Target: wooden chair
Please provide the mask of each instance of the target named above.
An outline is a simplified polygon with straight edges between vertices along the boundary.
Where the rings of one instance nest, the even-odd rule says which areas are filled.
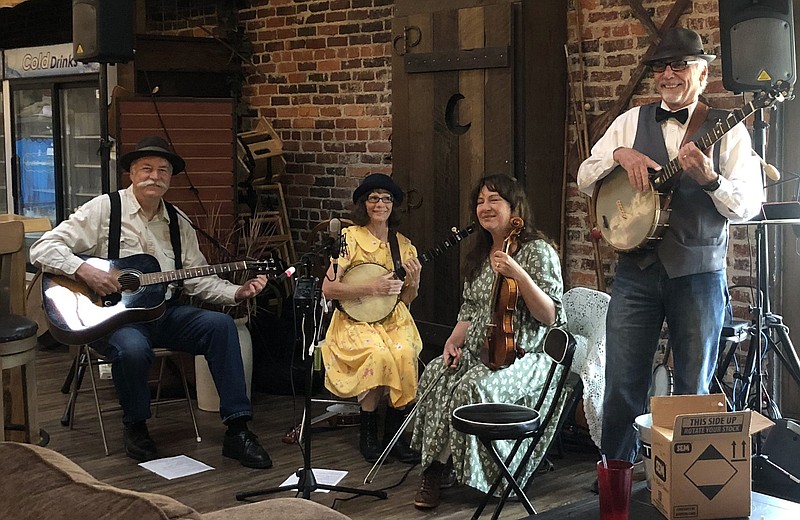
[[[24,242],[24,228],[22,222],[0,222],[0,388],[4,395],[7,387],[11,396],[10,403],[24,407],[24,425],[6,424],[5,396],[0,394],[0,440],[6,440],[6,430],[24,430],[27,442],[38,443],[41,438],[37,420],[37,400],[35,366],[35,355],[37,343],[37,323],[24,316],[25,270],[23,246]],[[7,386],[3,371],[17,368],[21,371],[21,381],[11,372],[12,378]]]
[[[81,385],[84,373],[88,371],[105,454],[110,455],[107,440],[103,415],[109,412],[121,410],[120,405],[104,405],[101,400],[95,369],[103,365],[110,365],[111,361],[87,345],[74,346],[75,358],[69,392],[69,398],[61,421],[63,426],[69,426],[71,430],[74,425],[75,404],[80,393],[89,389],[82,390]],[[193,405],[191,401],[183,360],[182,353],[162,348],[153,348],[156,358],[160,360],[159,373],[158,378],[149,382],[156,385],[156,396],[151,403],[154,417],[158,417],[159,406],[183,401],[187,404],[198,444],[202,440],[199,431]],[[174,360],[179,369],[184,396],[179,398],[161,398],[161,386],[167,358]]]
[[[527,485],[520,486],[518,480],[544,433],[552,421],[558,421],[562,403],[562,396],[569,392],[570,370],[575,349],[575,341],[569,333],[560,329],[551,329],[544,341],[544,351],[551,359],[551,365],[540,395],[534,407],[502,403],[480,403],[461,406],[453,411],[452,426],[460,432],[477,436],[501,472],[473,515],[473,520],[479,518],[489,500],[493,496],[504,479],[508,485],[504,491],[492,517],[497,519],[512,489],[530,515],[537,513],[523,490]],[[516,441],[507,458],[503,461],[493,443],[499,440],[512,440]],[[511,473],[509,466],[526,439],[531,441],[515,472]]]

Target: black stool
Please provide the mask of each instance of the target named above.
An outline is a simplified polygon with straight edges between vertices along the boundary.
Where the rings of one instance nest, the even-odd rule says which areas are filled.
[[[503,476],[516,493],[529,514],[537,514],[531,503],[511,473],[508,467],[521,445],[523,440],[536,434],[540,425],[539,413],[531,408],[519,405],[500,403],[478,403],[459,407],[453,411],[452,424],[455,429],[463,433],[477,436],[501,471]],[[507,459],[503,462],[493,443],[497,440],[517,440]],[[491,493],[487,493],[479,508],[473,516],[473,520],[479,517],[491,497]],[[499,514],[506,497],[505,495],[497,507],[495,514]]]
[[[512,489],[530,514],[537,514],[531,503],[522,490],[530,483],[535,471],[521,487],[517,482],[551,421],[558,423],[567,398],[571,397],[570,382],[570,370],[576,346],[574,337],[564,329],[555,328],[548,331],[543,342],[543,350],[550,358],[551,364],[540,394],[533,408],[514,404],[494,403],[480,403],[461,406],[453,411],[452,424],[457,431],[477,436],[501,471],[501,476],[497,478],[473,515],[473,520],[478,518],[504,478],[508,483],[492,516],[493,520],[498,517]],[[517,440],[505,461],[501,459],[493,444],[497,440]],[[512,476],[508,466],[526,439],[530,439],[530,444],[521,458],[517,468]]]

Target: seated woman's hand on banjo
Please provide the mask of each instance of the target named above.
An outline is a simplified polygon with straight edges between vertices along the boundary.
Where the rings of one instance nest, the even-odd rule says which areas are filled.
[[[372,295],[376,296],[399,295],[403,287],[403,281],[396,279],[393,272],[389,272],[377,278],[375,283],[372,286]]]

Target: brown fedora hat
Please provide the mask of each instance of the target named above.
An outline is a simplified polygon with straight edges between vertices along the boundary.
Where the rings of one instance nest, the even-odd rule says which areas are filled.
[[[139,141],[134,150],[123,155],[119,161],[123,171],[130,171],[131,164],[136,160],[143,157],[152,156],[162,157],[169,161],[172,166],[172,174],[175,175],[185,170],[185,161],[178,155],[170,151],[169,145],[163,138],[156,136],[148,136]]]
[[[677,27],[669,30],[665,33],[661,41],[656,48],[652,56],[647,59],[646,64],[650,64],[656,62],[667,62],[682,59],[686,57],[696,57],[711,63],[716,57],[716,55],[704,53],[701,37],[695,32],[685,28]]]

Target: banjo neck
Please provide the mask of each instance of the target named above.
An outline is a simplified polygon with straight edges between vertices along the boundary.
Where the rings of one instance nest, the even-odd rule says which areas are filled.
[[[708,149],[738,124],[754,113],[757,109],[752,101],[740,108],[733,111],[726,118],[717,121],[712,129],[697,140],[693,142],[700,150],[704,151]],[[682,169],[676,156],[661,168],[651,179],[652,184],[656,190],[660,191],[664,190],[670,181],[683,170]]]

